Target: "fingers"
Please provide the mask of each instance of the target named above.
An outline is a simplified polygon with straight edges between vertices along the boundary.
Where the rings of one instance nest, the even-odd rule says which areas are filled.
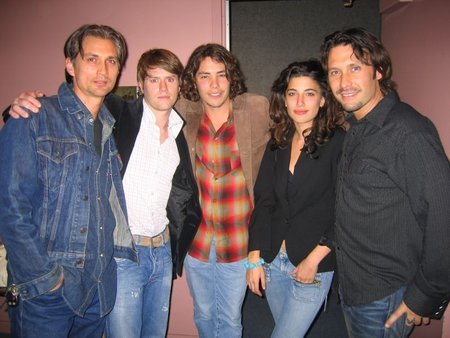
[[[38,90],[36,90],[32,92],[35,96],[36,97],[42,97],[46,95],[42,92],[43,91]]]
[[[17,119],[21,117],[27,118],[28,116],[29,118],[29,114],[18,104],[13,103],[10,107],[9,111],[8,112],[11,117]]]
[[[416,315],[416,316],[411,317],[410,318],[408,314],[407,317],[405,321],[405,324],[408,326],[413,326],[428,325],[430,322],[430,318],[426,317],[421,317]]]
[[[409,318],[407,317],[405,321],[406,326],[414,326],[415,324],[415,319],[413,318]]]
[[[261,273],[261,267],[255,267],[255,268],[247,270],[247,277],[246,275],[247,284],[250,290],[254,293],[261,297],[262,297],[262,293],[260,289],[260,282],[264,285],[263,289],[265,289],[265,279],[263,275]]]
[[[430,318],[426,317],[422,317],[422,324],[425,325],[429,325],[430,323]]]
[[[41,105],[37,97],[42,97],[44,94],[40,91],[35,91],[22,93],[19,97],[19,105],[20,105],[29,109],[34,112],[38,112],[38,111],[41,106]]]
[[[29,92],[24,92],[19,95],[13,102],[10,107],[9,111],[9,115],[14,118],[29,117],[28,112],[24,108],[36,113],[38,112],[41,105],[37,97],[42,97],[44,94],[40,91],[33,91]]]
[[[262,297],[262,293],[259,287],[259,281],[258,283],[252,282],[248,284],[249,289],[254,293],[261,297]]]
[[[403,302],[391,315],[386,322],[385,325],[386,328],[390,328],[406,311],[406,308],[403,307]]]
[[[262,274],[261,279],[261,286],[263,290],[266,290],[266,283],[265,274]]]
[[[293,275],[295,275],[295,280],[298,282],[305,284],[310,284],[314,282],[315,280],[316,275],[313,271],[313,273],[306,273],[298,269],[294,269],[291,273]]]
[[[404,302],[402,302],[399,306],[392,314],[388,319],[385,324],[385,328],[390,328],[397,320],[405,314],[406,318],[405,321],[405,325],[408,326],[416,326],[423,325],[421,324],[427,325],[430,323],[430,319],[426,317],[420,317],[422,316],[416,314],[408,308]]]
[[[315,282],[315,278],[314,277],[312,278],[296,277],[296,281],[303,284],[311,284]]]
[[[54,288],[51,289],[50,292],[53,292],[59,289],[62,285],[64,281],[64,275],[62,275],[57,283],[54,287]]]

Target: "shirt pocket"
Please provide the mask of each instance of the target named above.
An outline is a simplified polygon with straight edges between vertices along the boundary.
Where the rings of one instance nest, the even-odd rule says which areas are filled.
[[[45,186],[51,190],[58,190],[62,184],[65,184],[69,174],[69,170],[76,168],[76,155],[79,151],[78,142],[71,140],[45,139],[43,140],[38,140],[37,145],[37,152],[40,156],[39,163],[40,168],[39,169],[40,177]]]

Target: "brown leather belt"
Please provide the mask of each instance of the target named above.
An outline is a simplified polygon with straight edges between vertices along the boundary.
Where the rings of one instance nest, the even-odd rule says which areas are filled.
[[[159,234],[152,237],[140,235],[133,235],[134,240],[136,245],[144,246],[154,248],[163,246],[169,239],[170,237],[169,231],[169,227],[167,225],[164,231]]]

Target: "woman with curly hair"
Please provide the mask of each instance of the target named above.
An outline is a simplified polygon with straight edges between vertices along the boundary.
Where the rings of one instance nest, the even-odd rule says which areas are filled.
[[[343,116],[331,98],[327,85],[326,76],[319,62],[315,60],[294,62],[281,72],[272,87],[270,103],[271,133],[272,139],[268,144],[263,158],[254,190],[255,198],[255,207],[250,221],[247,269],[247,283],[252,291],[261,296],[264,289],[276,325],[271,337],[303,337],[306,333],[328,295],[331,285],[335,268],[335,256],[331,248],[333,235],[335,190],[335,184],[338,158],[345,134],[343,126]]]

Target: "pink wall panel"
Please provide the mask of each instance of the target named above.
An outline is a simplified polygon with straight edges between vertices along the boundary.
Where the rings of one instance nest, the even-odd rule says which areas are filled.
[[[392,59],[394,70],[394,80],[398,83],[401,99],[413,106],[420,112],[432,120],[436,126],[447,154],[450,155],[450,69],[449,65],[450,57],[450,1],[446,0],[380,0],[380,6],[382,13],[382,41],[389,51]],[[445,312],[443,321],[432,321],[430,326],[417,327],[410,338],[450,338],[450,308]]]
[[[449,65],[450,55],[450,0],[410,0],[395,8],[394,12],[382,14],[382,39],[384,44],[390,52],[394,68],[394,80],[399,84],[399,93],[402,99],[410,104],[433,121],[438,130],[448,157],[450,153],[450,69]],[[403,3],[399,0],[382,0],[380,4],[392,2]]]
[[[84,0],[72,1],[50,0],[2,0],[0,10],[0,108],[6,107],[17,94],[26,89],[42,88],[48,95],[56,93],[58,86],[64,79],[64,68],[63,45],[69,34],[82,24],[89,23],[100,23],[109,25],[120,31],[126,37],[129,49],[129,57],[120,81],[120,85],[135,85],[136,67],[140,55],[148,49],[157,47],[170,49],[178,55],[184,64],[194,48],[203,43],[212,42],[222,43],[224,39],[223,22],[224,0]]]

